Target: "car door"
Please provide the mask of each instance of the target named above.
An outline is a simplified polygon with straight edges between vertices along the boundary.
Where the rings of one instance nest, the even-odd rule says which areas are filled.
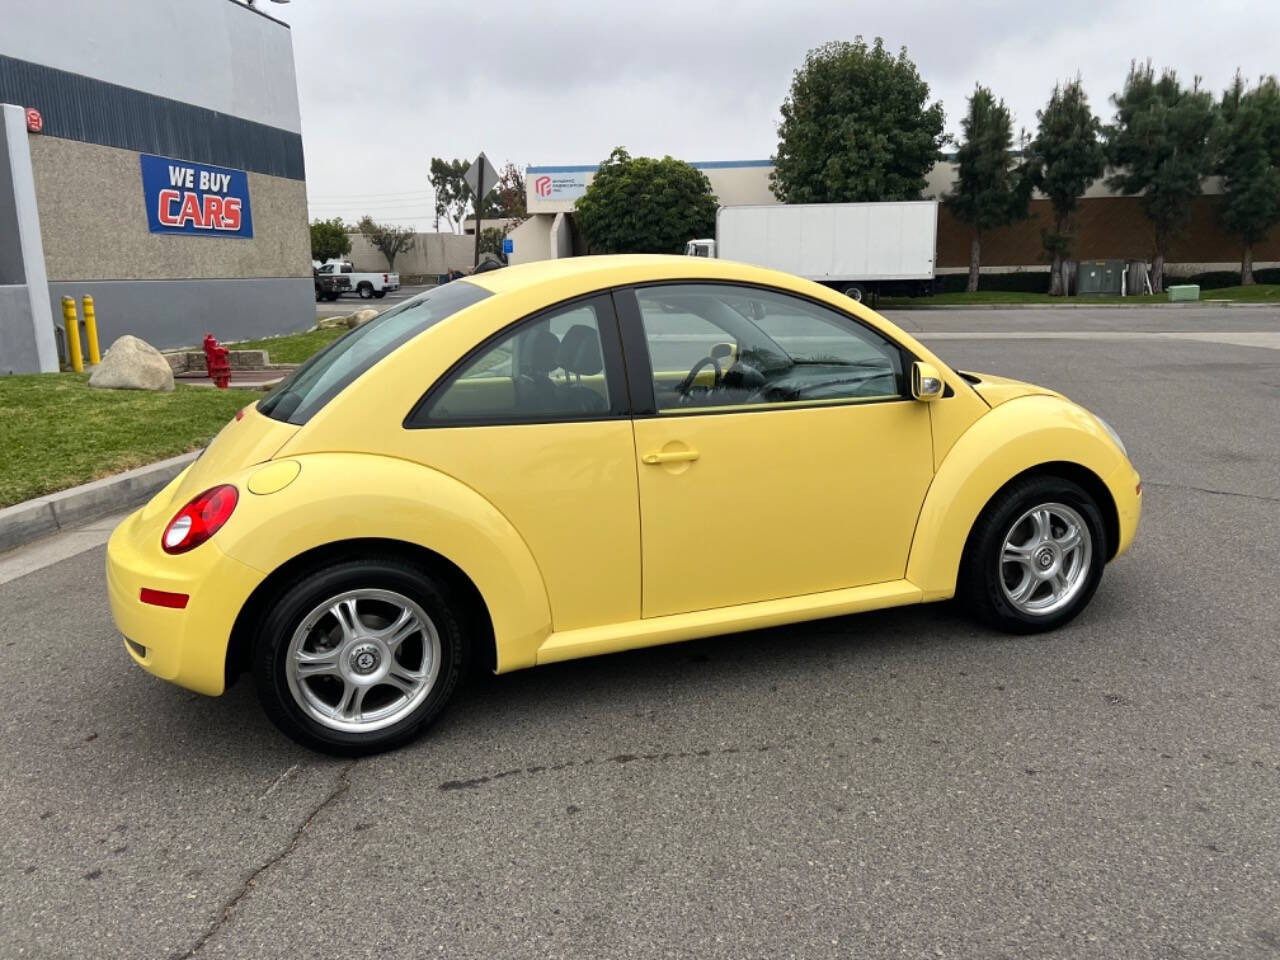
[[[656,617],[902,579],[917,515],[932,476],[932,446],[928,406],[909,399],[906,382],[910,358],[882,334],[825,304],[764,287],[698,282],[639,286],[617,292],[633,405],[641,520],[643,617]]]
[[[491,502],[514,526],[528,546],[542,574],[548,593],[554,629],[560,631],[638,619],[640,615],[640,555],[634,446],[614,307],[608,293],[566,303],[519,321],[478,346],[437,382],[405,423],[412,457],[463,482]]]

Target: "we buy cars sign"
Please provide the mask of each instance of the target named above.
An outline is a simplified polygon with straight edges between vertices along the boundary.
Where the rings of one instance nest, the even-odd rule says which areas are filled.
[[[141,154],[141,169],[149,226],[152,233],[177,233],[252,238],[253,230],[247,174],[243,171],[146,154]]]

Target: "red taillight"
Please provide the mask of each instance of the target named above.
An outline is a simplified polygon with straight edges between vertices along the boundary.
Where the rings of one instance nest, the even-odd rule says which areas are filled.
[[[179,554],[189,551],[212,537],[230,517],[238,501],[238,492],[235,486],[224,484],[205,491],[188,502],[173,518],[166,527],[162,536],[162,547],[167,554]]]
[[[383,275],[383,280],[384,284],[388,283],[389,281],[389,276],[386,274]]]

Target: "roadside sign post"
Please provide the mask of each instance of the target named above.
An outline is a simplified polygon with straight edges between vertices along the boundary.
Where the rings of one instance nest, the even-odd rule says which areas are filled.
[[[464,178],[474,197],[475,239],[474,266],[479,266],[482,227],[481,212],[483,199],[497,185],[498,173],[482,151],[465,173]]]

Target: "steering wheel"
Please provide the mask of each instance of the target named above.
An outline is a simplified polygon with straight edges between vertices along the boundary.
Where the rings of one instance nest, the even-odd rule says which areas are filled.
[[[690,371],[682,381],[676,386],[676,391],[680,397],[688,397],[691,392],[698,375],[707,365],[711,365],[714,371],[714,380],[712,389],[720,389],[723,379],[723,371],[717,358],[710,356],[705,356],[694,364]]]

